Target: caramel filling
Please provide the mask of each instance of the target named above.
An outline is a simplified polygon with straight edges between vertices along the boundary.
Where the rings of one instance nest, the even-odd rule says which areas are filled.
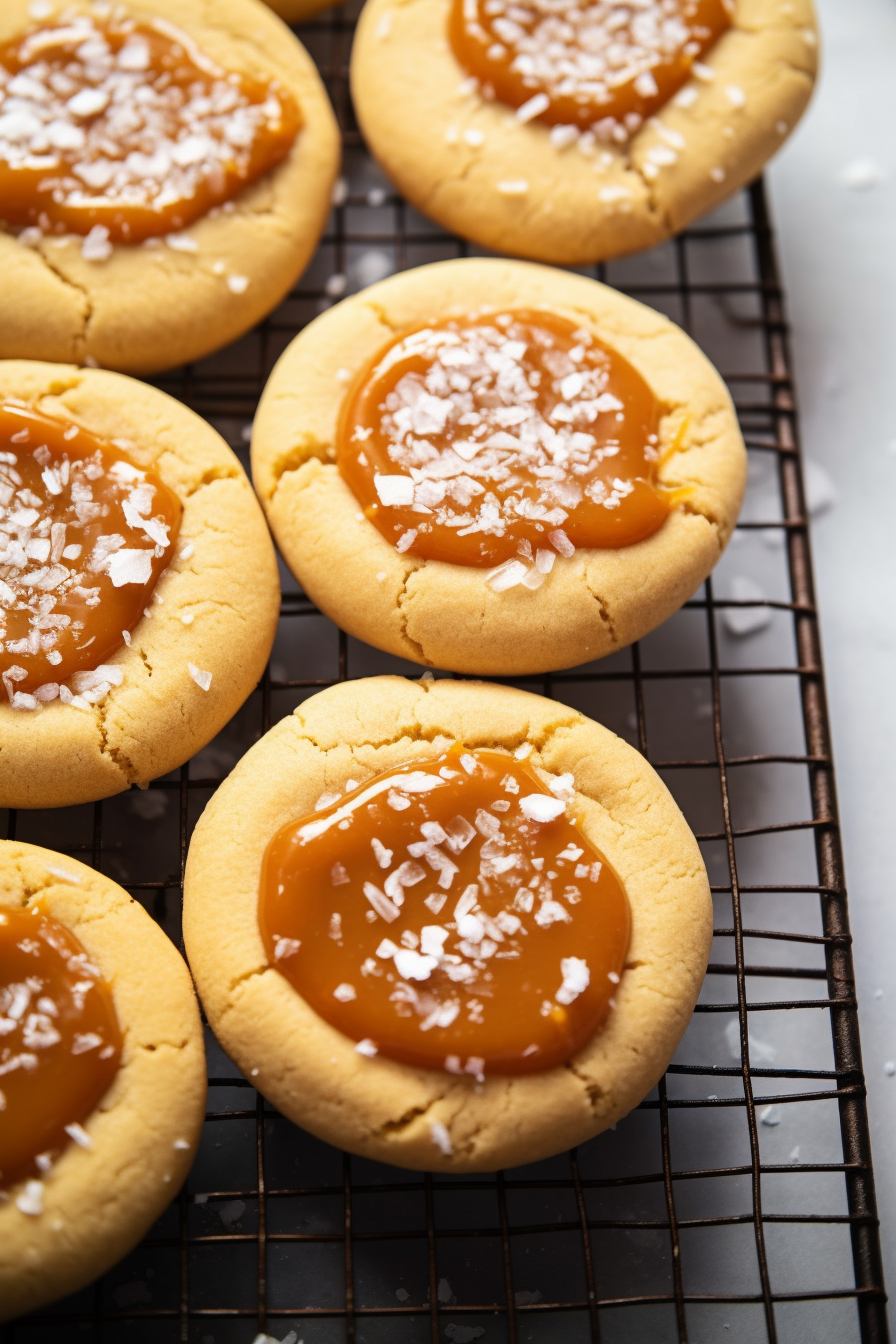
[[[224,70],[201,53],[187,35],[161,19],[142,24],[116,8],[109,17],[100,17],[106,6],[88,14],[71,11],[30,29],[0,48],[0,214],[7,224],[92,236],[88,258],[100,261],[110,241],[135,242],[185,228],[214,207],[228,201],[286,157],[302,124],[299,108],[291,94],[275,82]]]
[[[434,760],[416,761],[377,775],[360,787],[350,784],[343,798],[323,796],[315,814],[293,821],[278,831],[265,852],[259,902],[260,927],[269,960],[323,1019],[357,1042],[360,1054],[381,1054],[410,1065],[475,1075],[534,1073],[565,1062],[583,1047],[612,1010],[630,936],[630,913],[623,885],[576,821],[571,774],[553,781],[549,789],[525,761],[497,751],[454,748]]]
[[[662,408],[643,378],[623,357],[599,343],[588,331],[553,313],[525,310],[438,322],[396,337],[362,372],[345,400],[337,437],[337,461],[341,473],[377,529],[402,553],[471,566],[506,565],[492,583],[507,587],[506,576],[537,588],[559,555],[571,556],[577,547],[619,548],[657,532],[669,512],[670,499],[657,484],[659,429]]]
[[[10,702],[17,708],[34,708],[58,697],[70,703],[73,693],[89,703],[122,678],[120,668],[104,665],[104,659],[127,643],[172,555],[182,513],[180,501],[152,470],[138,469],[121,450],[76,426],[13,404],[0,404],[0,673]]]
[[[453,0],[449,23],[450,43],[460,64],[479,81],[484,92],[515,108],[525,109],[522,120],[538,119],[549,124],[594,129],[602,139],[625,141],[687,81],[695,64],[731,24],[731,0],[600,0],[575,6],[553,0]]]
[[[46,913],[39,901],[26,910],[0,907],[0,1184],[7,1186],[47,1171],[54,1157],[70,1142],[90,1143],[82,1127],[110,1086],[119,1068],[122,1040],[109,987],[74,934]]]

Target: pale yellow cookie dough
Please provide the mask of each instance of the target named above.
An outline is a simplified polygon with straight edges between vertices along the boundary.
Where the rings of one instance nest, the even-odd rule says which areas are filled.
[[[152,245],[116,245],[109,260],[95,263],[82,257],[80,235],[46,238],[35,247],[23,246],[12,231],[0,231],[0,358],[29,358],[101,365],[130,373],[147,373],[199,358],[242,335],[277,305],[307,265],[326,221],[340,154],[338,130],[326,92],[309,54],[260,0],[137,0],[126,7],[138,19],[165,18],[195,39],[200,49],[227,69],[280,79],[298,100],[305,123],[288,157],[259,181],[241,192],[230,207],[208,214],[188,229],[177,251],[162,240]],[[0,8],[0,44],[10,40],[32,24],[28,0],[6,0]],[[81,0],[52,0],[52,14],[87,7]]]
[[[624,147],[585,140],[559,148],[545,123],[521,123],[510,106],[483,98],[452,51],[446,31],[452,0],[369,0],[359,20],[351,67],[353,101],[364,137],[385,171],[412,204],[450,230],[493,250],[561,264],[589,263],[650,247],[681,229],[755,177],[797,123],[811,95],[817,64],[817,31],[812,0],[735,0],[733,25],[703,58],[704,78],[693,77]]]
[[[137,466],[152,467],[183,502],[181,529],[170,564],[158,582],[149,612],[132,631],[132,644],[105,661],[120,666],[124,679],[100,703],[86,710],[55,701],[37,710],[13,710],[4,693],[0,709],[0,807],[54,807],[100,799],[169,772],[193,755],[227,723],[258,682],[272,645],[279,608],[279,582],[274,552],[260,508],[237,458],[210,425],[171,397],[133,379],[103,371],[23,361],[0,362],[0,401],[12,397],[48,414],[72,421],[102,438],[118,441]],[[190,673],[188,664],[213,675],[208,690],[203,690]]]
[[[110,985],[123,1040],[121,1066],[114,1082],[84,1126],[92,1146],[69,1145],[43,1178],[43,1212],[36,1216],[23,1213],[15,1201],[23,1186],[13,1186],[0,1204],[0,1320],[6,1321],[84,1286],[116,1263],[134,1246],[174,1197],[193,1161],[204,1116],[206,1082],[202,1027],[190,977],[174,945],[142,908],[119,885],[73,859],[32,845],[0,841],[0,907],[26,907],[41,898],[49,914],[74,932]]]
[[[712,929],[710,890],[698,845],[662,781],[636,751],[606,729],[571,709],[527,692],[482,683],[439,680],[421,683],[383,677],[340,684],[313,696],[254,745],[214,796],[194,832],[186,871],[184,929],[188,957],[210,1024],[226,1050],[282,1113],[326,1141],[378,1160],[412,1168],[451,1171],[487,1170],[538,1160],[595,1136],[633,1108],[661,1076],[689,1021],[706,968]],[[613,1014],[585,1048],[565,1066],[524,1077],[488,1076],[480,1089],[469,1079],[358,1054],[353,1041],[319,1018],[279,972],[267,965],[257,917],[261,861],[269,840],[287,822],[312,811],[319,796],[405,762],[434,757],[454,743],[512,751],[527,741],[534,749],[529,761],[547,777],[572,772],[584,829],[625,884],[632,911],[632,939]],[[452,1151],[445,1153],[432,1126],[445,1126]]]
[[[727,543],[739,511],[745,483],[746,454],[730,398],[719,375],[693,342],[663,316],[593,280],[525,263],[477,259],[440,263],[399,274],[346,300],[321,315],[290,344],[272,373],[255,418],[252,446],[253,480],[284,558],[314,602],[350,634],[417,663],[484,675],[511,675],[559,669],[601,657],[637,639],[675,612],[709,574]],[[334,462],[335,433],[342,400],[350,380],[398,332],[441,317],[512,307],[549,309],[582,324],[635,365],[667,410],[661,426],[661,445],[670,447],[681,430],[681,448],[660,466],[660,482],[691,492],[652,537],[621,550],[580,550],[569,560],[558,560],[544,584],[534,592],[520,586],[497,594],[485,584],[486,570],[417,558],[397,551],[364,516]]]

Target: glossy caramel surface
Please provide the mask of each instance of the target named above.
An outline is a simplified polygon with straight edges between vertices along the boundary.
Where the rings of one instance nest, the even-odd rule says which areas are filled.
[[[454,748],[433,760],[414,761],[376,776],[338,798],[321,798],[318,811],[288,824],[271,840],[264,857],[258,917],[268,958],[321,1017],[359,1044],[360,1054],[380,1054],[411,1065],[473,1075],[537,1073],[568,1060],[584,1046],[611,1011],[630,937],[630,910],[621,882],[577,824],[571,776],[561,776],[550,790],[526,761],[495,750]]]
[[[123,642],[142,616],[157,581],[171,559],[183,511],[179,499],[153,471],[136,468],[123,451],[65,420],[47,417],[21,405],[0,403],[0,669],[7,699],[18,708],[34,708],[31,699],[47,703],[58,696],[71,699],[69,689],[90,699],[92,674]]]
[[[657,485],[658,433],[662,408],[642,376],[623,358],[567,319],[551,312],[520,310],[438,322],[398,335],[361,373],[346,397],[337,435],[337,466],[367,515],[399,552],[465,565],[492,566],[518,558],[529,565],[528,586],[538,586],[558,555],[570,556],[577,547],[622,548],[655,533],[669,513],[670,499]]]
[[[214,207],[225,203],[287,156],[302,123],[294,97],[277,83],[222,69],[201,52],[190,37],[161,19],[139,22],[123,8],[108,7],[110,15],[69,11],[36,25],[0,47],[0,217],[9,225],[86,235],[96,228],[95,243],[135,242],[185,228]]]
[[[687,81],[694,66],[730,25],[732,5],[724,0],[607,0],[574,5],[545,0],[452,0],[449,28],[451,46],[460,64],[479,81],[484,92],[515,108],[526,106],[525,119],[594,129],[607,140],[625,141]]]
[[[80,1130],[110,1086],[119,1068],[122,1040],[109,987],[78,939],[37,902],[27,909],[0,908],[0,1185],[5,1186],[43,1174],[72,1139],[83,1144],[86,1137]]]

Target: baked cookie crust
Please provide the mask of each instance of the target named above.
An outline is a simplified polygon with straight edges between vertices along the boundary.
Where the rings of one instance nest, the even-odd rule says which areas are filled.
[[[228,1053],[284,1115],[329,1142],[375,1159],[411,1168],[458,1172],[486,1170],[539,1160],[594,1136],[632,1109],[659,1079],[687,1025],[706,970],[713,916],[708,883],[698,845],[662,781],[636,751],[603,727],[567,707],[526,692],[482,683],[445,680],[412,682],[389,676],[339,684],[310,698],[251,748],[208,805],[194,833],[186,869],[184,931],[188,957],[210,1024]],[[606,856],[625,885],[632,911],[632,940],[614,1011],[586,1048],[564,1066],[524,1077],[487,1076],[480,1088],[472,1080],[357,1054],[353,1042],[318,1017],[282,975],[267,964],[257,914],[261,862],[268,840],[288,821],[313,810],[318,796],[407,761],[434,757],[456,742],[510,751],[528,741],[534,749],[528,761],[551,776],[572,772],[584,831]],[[446,1127],[452,1151],[446,1153],[433,1136],[433,1124]]]
[[[174,945],[143,909],[116,883],[73,859],[33,845],[0,841],[0,907],[26,907],[41,898],[50,914],[74,932],[110,984],[123,1039],[121,1066],[111,1087],[84,1126],[92,1144],[88,1149],[71,1143],[43,1178],[43,1214],[26,1216],[16,1205],[17,1185],[0,1205],[0,1320],[6,1321],[84,1286],[122,1258],[170,1203],[193,1162],[204,1117],[206,1082],[202,1026],[189,974]]]
[[[811,96],[817,65],[817,28],[812,0],[735,0],[733,24],[704,57],[701,71],[623,146],[599,143],[583,153],[581,143],[558,147],[545,124],[519,122],[512,107],[484,99],[452,52],[447,34],[451,0],[369,0],[360,17],[352,54],[351,81],[354,105],[364,136],[383,169],[412,204],[450,230],[493,250],[560,264],[585,264],[648,248],[679,231],[755,177],[796,124]]]
[[[234,198],[233,207],[210,212],[185,231],[196,251],[173,250],[163,239],[153,245],[117,245],[106,262],[87,261],[81,254],[82,237],[71,234],[44,239],[35,247],[23,246],[12,232],[0,230],[0,270],[5,278],[0,299],[0,358],[28,358],[99,365],[130,373],[147,373],[197,359],[239,337],[275,307],[307,265],[326,222],[340,157],[339,134],[328,97],[310,56],[279,19],[257,0],[135,0],[127,10],[139,19],[165,18],[194,38],[203,52],[229,69],[265,77],[276,76],[297,97],[305,122],[289,155],[281,164]],[[6,0],[0,10],[0,42],[9,41],[31,23],[28,0]],[[52,13],[86,7],[81,0],[53,0]]]
[[[157,583],[150,611],[133,630],[130,648],[123,646],[108,662],[122,668],[123,681],[87,711],[56,701],[35,711],[13,709],[4,695],[0,710],[0,806],[32,808],[61,806],[104,798],[167,773],[199,750],[229,721],[257,683],[272,645],[279,611],[279,583],[275,556],[260,508],[237,458],[205,420],[162,392],[124,376],[104,371],[21,361],[0,362],[0,400],[15,398],[44,413],[68,419],[105,439],[116,440],[138,466],[152,467],[183,502],[181,528],[170,564]],[[213,675],[208,691],[201,689],[188,670],[188,664]]]
[[[352,636],[420,664],[484,675],[526,674],[568,667],[609,654],[655,628],[692,595],[716,564],[735,524],[745,487],[746,453],[728,392],[715,369],[687,336],[660,314],[591,279],[521,262],[473,259],[438,263],[394,276],[349,298],[320,316],[290,344],[273,371],[255,417],[252,445],[253,480],[285,560],[315,603]],[[396,333],[434,318],[509,307],[552,310],[588,328],[632,363],[666,409],[660,431],[661,447],[668,449],[680,434],[680,448],[660,465],[659,481],[690,492],[652,537],[620,550],[579,549],[571,559],[558,561],[542,586],[534,592],[520,586],[497,594],[488,587],[482,569],[417,558],[397,551],[365,516],[335,464],[336,429],[342,401],[353,377]]]

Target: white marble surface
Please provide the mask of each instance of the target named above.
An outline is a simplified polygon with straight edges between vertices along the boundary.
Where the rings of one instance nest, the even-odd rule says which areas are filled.
[[[890,0],[818,0],[823,33],[823,73],[816,97],[800,128],[776,160],[770,173],[779,251],[788,297],[805,454],[825,468],[838,489],[838,502],[813,523],[814,554],[844,837],[862,1031],[886,1276],[891,1295],[896,1287],[896,1079],[886,1072],[886,1063],[896,1060],[896,880],[893,857],[896,745],[896,697],[893,693],[896,640],[896,522],[893,515],[896,470],[896,142],[893,133],[893,63],[896,52],[896,5]]]

